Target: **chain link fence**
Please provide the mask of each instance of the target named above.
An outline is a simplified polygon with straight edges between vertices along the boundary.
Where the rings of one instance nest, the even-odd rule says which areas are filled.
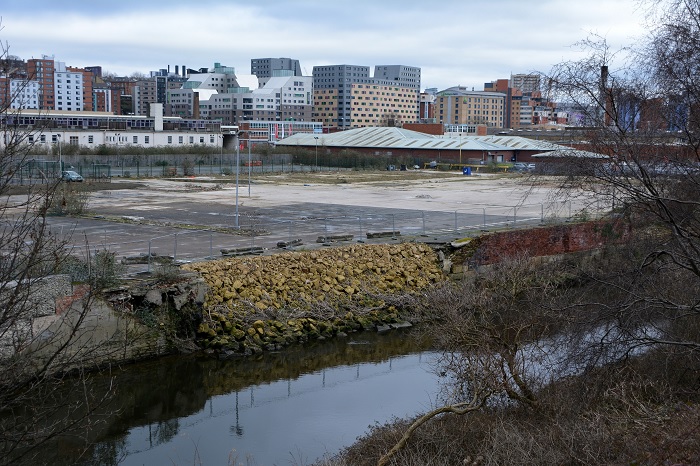
[[[187,229],[172,225],[160,225],[139,220],[119,224],[118,228],[106,223],[81,229],[71,228],[71,237],[84,239],[84,244],[74,243],[76,250],[91,244],[90,249],[111,251],[128,264],[129,273],[151,272],[165,264],[202,261],[229,256],[269,253],[273,251],[298,250],[334,245],[361,243],[386,243],[408,240],[431,242],[448,242],[479,235],[489,231],[520,228],[598,218],[604,213],[598,210],[573,212],[571,203],[567,201],[508,206],[490,205],[452,211],[437,211],[398,209],[356,209],[335,208],[326,215],[300,216],[295,211],[282,218],[271,218],[255,211],[241,214],[236,225],[235,213],[227,214],[228,225],[204,226],[188,225]]]

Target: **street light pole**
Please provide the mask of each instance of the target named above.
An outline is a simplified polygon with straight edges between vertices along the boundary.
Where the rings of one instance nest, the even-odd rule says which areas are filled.
[[[59,154],[59,176],[62,176],[63,167],[62,156],[62,149],[61,144],[62,136],[61,134],[57,134]]]
[[[236,171],[235,186],[236,184],[235,193],[235,200],[236,198],[235,207],[235,227],[239,229],[239,178],[240,144],[240,140],[237,132],[237,136],[236,140],[237,144],[236,149]]]
[[[314,136],[315,142],[315,162],[317,172],[319,170],[318,163],[318,136]]]
[[[249,131],[248,138],[248,196],[250,199],[251,195],[251,172],[252,168],[251,157],[251,146],[250,133]]]
[[[462,135],[460,130],[459,137],[459,160],[460,168],[461,170],[462,160],[462,148],[461,139]]]

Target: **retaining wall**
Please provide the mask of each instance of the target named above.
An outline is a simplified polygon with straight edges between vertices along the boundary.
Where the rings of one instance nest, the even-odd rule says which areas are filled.
[[[486,265],[495,263],[506,258],[524,254],[535,257],[572,253],[597,249],[608,244],[621,243],[628,240],[630,235],[630,229],[629,224],[619,219],[586,222],[571,224],[546,226],[524,230],[517,230],[497,232],[484,235],[474,240],[471,249],[472,253],[466,259],[467,264],[471,266]]]

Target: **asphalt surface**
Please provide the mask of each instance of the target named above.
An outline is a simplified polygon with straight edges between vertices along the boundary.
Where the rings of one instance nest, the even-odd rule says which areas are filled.
[[[236,218],[236,190],[233,184],[219,184],[208,178],[173,180],[140,180],[142,188],[121,189],[118,179],[111,184],[110,189],[93,192],[89,203],[90,217],[51,217],[50,222],[54,231],[70,239],[75,254],[84,254],[88,247],[91,251],[106,249],[122,257],[145,255],[171,256],[180,261],[197,261],[221,256],[220,249],[261,248],[267,253],[278,250],[278,242],[302,241],[295,249],[321,247],[325,244],[318,238],[342,235],[352,235],[352,239],[339,244],[363,242],[393,242],[408,238],[424,241],[449,241],[489,230],[534,225],[554,219],[564,221],[575,211],[575,207],[565,202],[548,200],[553,189],[530,190],[523,177],[480,176],[476,177],[425,174],[425,179],[402,180],[399,175],[387,179],[379,173],[376,181],[353,182],[350,176],[345,184],[328,183],[317,174],[309,174],[307,182],[276,177],[252,180],[249,191],[247,180],[242,180],[238,189],[238,222]],[[153,264],[142,264],[129,267],[134,272],[149,270]],[[385,238],[367,239],[367,232],[389,233]]]

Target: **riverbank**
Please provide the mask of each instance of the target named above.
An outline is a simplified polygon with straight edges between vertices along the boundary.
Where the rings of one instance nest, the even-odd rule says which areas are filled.
[[[202,319],[197,329],[197,337],[203,348],[220,350],[227,354],[253,354],[264,350],[273,351],[292,344],[314,339],[330,338],[362,329],[384,331],[409,325],[410,317],[403,312],[401,302],[447,278],[440,269],[436,250],[419,242],[389,245],[354,245],[257,257],[231,258],[183,266],[184,270],[198,272],[209,286]]]

